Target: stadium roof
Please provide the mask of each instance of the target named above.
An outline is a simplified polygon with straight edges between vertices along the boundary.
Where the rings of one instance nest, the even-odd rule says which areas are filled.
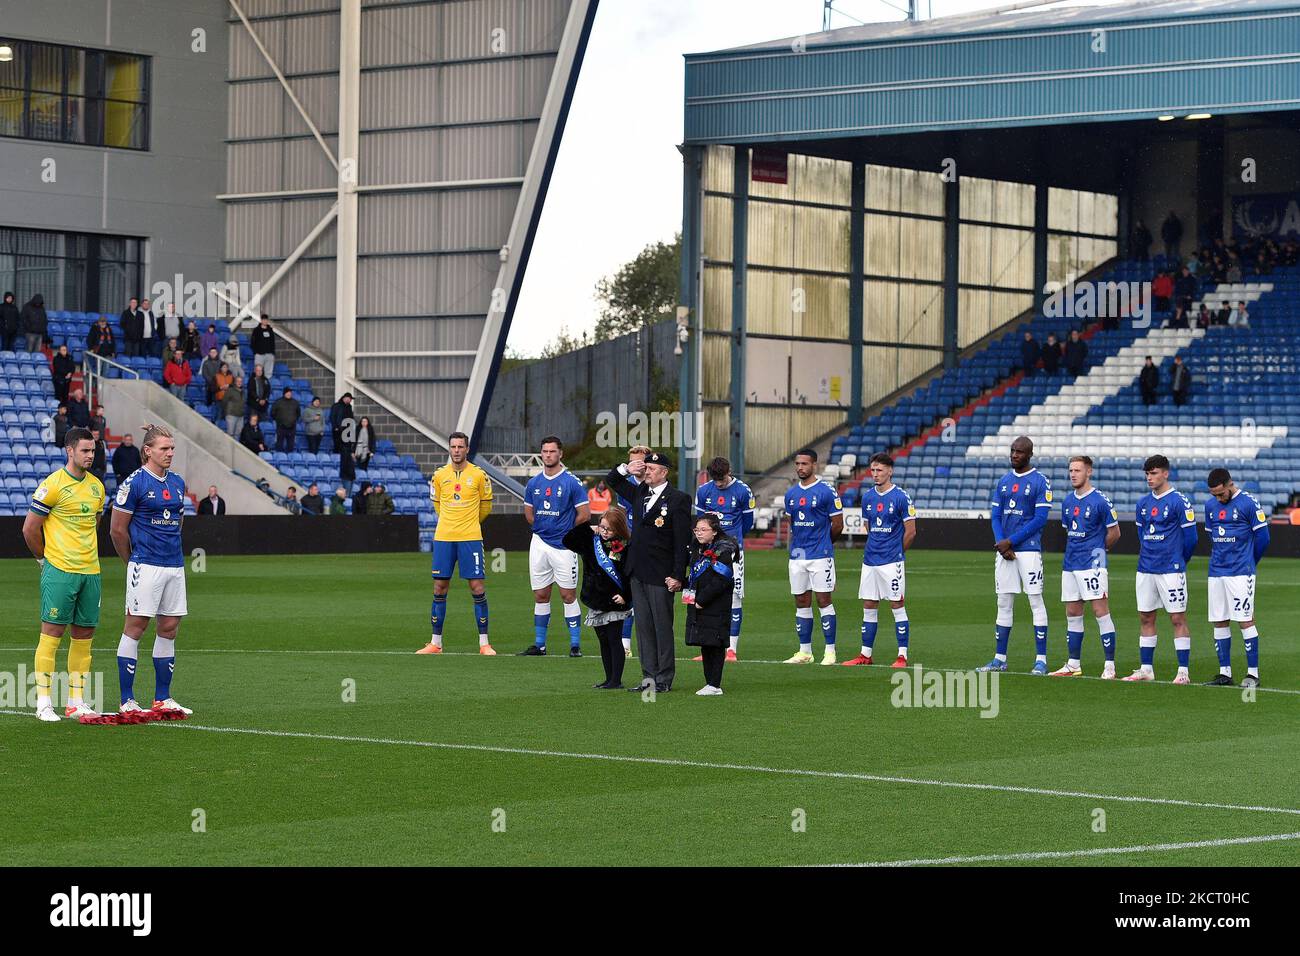
[[[1298,3],[1275,0],[1144,0],[1140,2],[1070,3],[1053,6],[1015,9],[1015,4],[989,10],[917,21],[905,20],[866,24],[805,35],[804,39],[808,47],[896,40],[915,40],[988,33],[1020,32],[1085,26],[1094,27],[1191,17],[1212,17],[1218,15],[1297,9]],[[728,49],[721,52],[760,51],[790,47],[796,36]]]
[[[1271,0],[1153,0],[1141,3],[1039,8],[860,26],[686,57],[685,142],[690,143],[788,143],[955,130],[995,129],[1155,119],[1159,117],[1296,110],[1300,105],[1300,90],[1295,81],[1300,60],[1300,3]]]

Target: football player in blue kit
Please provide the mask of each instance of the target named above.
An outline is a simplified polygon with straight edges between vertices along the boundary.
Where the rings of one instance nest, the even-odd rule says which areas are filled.
[[[1209,620],[1212,624],[1220,671],[1207,685],[1232,686],[1230,622],[1238,622],[1246,654],[1247,672],[1241,687],[1259,687],[1259,634],[1254,620],[1256,569],[1270,542],[1270,534],[1265,514],[1256,499],[1237,488],[1227,468],[1216,468],[1208,474],[1207,485],[1212,497],[1205,502],[1205,523],[1212,545],[1208,574]]]

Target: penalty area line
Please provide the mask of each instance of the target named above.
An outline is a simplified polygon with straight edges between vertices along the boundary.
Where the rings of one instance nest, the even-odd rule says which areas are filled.
[[[1170,798],[1107,794],[1022,786],[930,779],[863,773],[754,765],[643,756],[561,751],[492,745],[403,739],[204,725],[185,721],[170,721],[156,725],[198,732],[420,748],[544,758],[674,767],[907,786],[915,786],[1109,802],[1300,816],[1299,808],[1229,804]],[[5,709],[0,714],[32,718],[33,712]]]
[[[1084,858],[1211,848],[1300,840],[1300,832],[1170,843],[1057,851],[1046,851],[914,859],[852,863],[813,864],[833,868],[868,868],[958,865],[1000,862],[1028,862]]]

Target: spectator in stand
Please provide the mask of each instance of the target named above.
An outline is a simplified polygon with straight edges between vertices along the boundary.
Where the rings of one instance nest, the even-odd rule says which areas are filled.
[[[276,401],[272,407],[272,418],[276,425],[276,450],[282,452],[293,452],[296,427],[301,415],[300,403],[293,397],[292,390],[286,387],[283,391],[282,397]]]
[[[55,394],[58,401],[65,402],[68,398],[72,378],[77,368],[75,360],[69,353],[67,345],[63,344],[59,348],[52,360],[51,372]]]
[[[72,427],[88,428],[90,421],[90,411],[85,400],[84,391],[80,388],[75,388],[72,392],[70,400],[67,404],[68,412],[68,421]]]
[[[1159,382],[1158,368],[1154,365],[1152,356],[1146,356],[1144,364],[1139,377],[1140,388],[1144,404],[1148,406],[1154,405],[1157,400],[1157,393]]]
[[[226,393],[233,385],[236,379],[225,363],[221,363],[213,381],[214,386],[212,396],[209,400],[209,404],[215,403],[220,404],[224,399]]]
[[[174,356],[179,349],[179,342],[175,339],[169,339],[162,352],[161,358],[164,368],[171,363]]]
[[[1182,361],[1181,355],[1174,357],[1174,365],[1171,377],[1171,390],[1173,394],[1175,404],[1180,406],[1186,404],[1190,391],[1192,376],[1190,371]]]
[[[1214,314],[1212,321],[1212,325],[1217,326],[1227,326],[1231,317],[1231,309],[1226,300]]]
[[[211,485],[208,490],[208,495],[199,502],[197,514],[202,515],[209,515],[218,516],[227,514],[227,507],[224,499],[219,496],[217,486]]]
[[[343,394],[332,406],[330,410],[330,423],[334,448],[336,452],[342,453],[345,446],[350,456],[351,446],[355,440],[355,413],[352,405],[353,395],[349,392]]]
[[[259,416],[254,413],[249,418],[241,430],[239,440],[245,447],[256,454],[266,450],[259,424]]]
[[[1185,310],[1190,309],[1192,302],[1196,297],[1198,292],[1198,282],[1186,265],[1181,269],[1175,284],[1175,295],[1178,305]]]
[[[356,430],[356,437],[354,445],[353,457],[359,467],[366,470],[374,453],[376,442],[374,431],[367,416],[362,416]]]
[[[340,486],[336,490],[328,505],[328,513],[330,516],[347,515],[347,493],[344,487]]]
[[[162,329],[164,338],[175,339],[180,342],[183,337],[183,326],[181,317],[177,314],[175,302],[169,302],[162,320]],[[190,354],[207,354],[208,349],[204,349],[200,352]]]
[[[69,428],[72,427],[68,419],[68,409],[66,403],[60,403],[57,412],[51,419],[51,424],[53,429],[54,441],[56,447],[64,448],[63,441]]]
[[[227,343],[220,351],[219,359],[228,365],[232,375],[239,378],[243,375],[241,355],[237,336],[232,333]]]
[[[90,352],[105,358],[113,358],[116,354],[116,349],[113,331],[109,325],[107,318],[101,315],[88,332],[86,340],[86,351]]]
[[[1177,262],[1180,256],[1180,246],[1183,233],[1183,225],[1174,211],[1171,210],[1161,226],[1161,236],[1164,243],[1166,259],[1172,264]]]
[[[197,328],[195,321],[191,319],[188,322],[182,338],[181,344],[186,354],[195,355],[206,354],[206,350],[202,348],[201,336]]]
[[[200,367],[200,375],[204,379],[206,396],[206,402],[211,405],[216,399],[216,376],[224,368],[229,371],[220,360],[217,350],[215,348],[208,351]]]
[[[1265,246],[1260,248],[1257,254],[1255,264],[1255,271],[1257,275],[1269,275],[1272,271],[1273,259],[1270,253],[1269,247]]]
[[[133,434],[128,431],[123,437],[111,459],[112,469],[119,486],[123,483],[125,479],[141,467],[142,461],[139,448],[134,445]]]
[[[1165,312],[1169,310],[1171,299],[1174,293],[1174,282],[1170,273],[1161,271],[1152,282],[1152,292],[1155,302],[1155,311],[1160,312]]]
[[[210,348],[220,348],[219,336],[214,323],[209,323],[206,330],[200,335],[200,347],[203,349],[202,354],[206,354]]]
[[[1078,330],[1072,330],[1069,339],[1064,348],[1064,363],[1069,374],[1073,377],[1078,377],[1083,371],[1086,363],[1088,351],[1087,343],[1082,338]]]
[[[243,391],[243,377],[236,377],[230,387],[226,389],[221,401],[221,412],[224,416],[226,433],[233,439],[243,440],[239,433],[245,417],[245,403]]]
[[[142,319],[141,334],[141,354],[150,357],[156,357],[160,355],[162,342],[157,316],[152,312],[149,299],[143,299],[139,311]]]
[[[1041,350],[1041,359],[1045,375],[1053,376],[1057,373],[1062,355],[1062,349],[1054,333],[1049,335],[1047,341]]]
[[[102,483],[107,473],[107,447],[101,433],[97,430],[92,430],[91,434],[94,442],[94,456],[90,471]]]
[[[1235,284],[1241,283],[1243,278],[1239,258],[1234,255],[1231,259],[1224,277],[1226,282]]]
[[[271,327],[269,315],[262,313],[259,325],[252,331],[251,342],[255,365],[263,367],[268,380],[273,374],[275,365],[275,358],[276,336]]]
[[[1210,327],[1213,317],[1206,304],[1202,301],[1196,320],[1197,328],[1204,329]]]
[[[134,296],[129,299],[128,305],[121,314],[120,319],[121,334],[123,345],[123,355],[130,357],[135,357],[141,355],[141,342],[143,323],[143,319],[139,311],[139,300]]]
[[[339,452],[339,475],[340,483],[350,492],[356,477],[355,459],[346,446]]]
[[[172,394],[184,402],[187,388],[192,379],[192,373],[183,351],[177,349],[172,356],[172,360],[166,363],[164,370],[164,380]]]
[[[248,382],[247,391],[247,405],[250,413],[254,413],[263,418],[267,415],[269,409],[270,383],[265,374],[262,366],[255,366],[253,378]]]
[[[33,353],[42,351],[43,342],[48,328],[48,317],[44,304],[43,295],[36,293],[23,307],[20,314],[19,331],[25,338],[26,351]]]
[[[108,432],[104,410],[104,406],[101,404],[95,406],[89,420],[89,427],[93,430],[97,430],[102,434],[107,436]]]
[[[1021,366],[1026,377],[1033,376],[1041,355],[1041,349],[1031,330],[1026,329],[1021,346]]]
[[[588,497],[589,511],[592,523],[597,523],[600,517],[606,514],[612,504],[612,493],[603,479],[600,479],[594,488],[588,490]]]
[[[1289,240],[1283,244],[1280,253],[1280,260],[1282,264],[1287,267],[1294,267],[1300,259],[1300,248],[1294,240]]]
[[[309,406],[302,413],[302,418],[309,451],[313,454],[318,453],[324,430],[324,411],[321,406],[319,396],[314,396]]]
[[[1228,322],[1228,326],[1239,329],[1249,329],[1249,315],[1245,301],[1238,301],[1236,310],[1229,315]]]
[[[325,502],[323,498],[319,493],[318,485],[314,483],[309,486],[308,493],[301,499],[302,511],[303,514],[320,515],[324,514]]]
[[[1131,238],[1132,254],[1134,259],[1141,262],[1149,262],[1150,256],[1150,247],[1153,241],[1153,236],[1142,220],[1138,219],[1134,227]]]
[[[1175,329],[1186,329],[1190,328],[1190,322],[1185,308],[1180,301],[1175,307],[1174,313],[1166,323],[1166,328]]]
[[[360,484],[357,491],[352,500],[352,514],[354,516],[367,514],[367,505],[371,490],[371,482],[364,480]]]
[[[366,513],[370,515],[389,515],[395,511],[395,505],[392,498],[388,493],[383,483],[376,483],[373,490],[367,498],[366,503]]]
[[[13,351],[19,328],[20,320],[20,312],[16,304],[14,292],[6,291],[0,304],[0,347],[5,351]]]
[[[1194,250],[1189,256],[1184,265],[1187,270],[1194,278],[1197,274],[1200,266],[1200,262]]]
[[[284,506],[291,514],[302,515],[302,504],[297,495],[297,490],[295,486],[291,485],[288,489],[285,499]]]

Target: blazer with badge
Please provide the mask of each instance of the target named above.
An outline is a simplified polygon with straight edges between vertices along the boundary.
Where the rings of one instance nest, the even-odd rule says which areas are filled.
[[[664,587],[664,578],[684,579],[691,533],[692,503],[690,496],[676,488],[669,482],[648,514],[645,506],[653,491],[645,481],[635,486],[616,467],[606,476],[606,485],[632,504],[632,512],[628,517],[632,532],[626,564],[627,574],[650,585]]]

